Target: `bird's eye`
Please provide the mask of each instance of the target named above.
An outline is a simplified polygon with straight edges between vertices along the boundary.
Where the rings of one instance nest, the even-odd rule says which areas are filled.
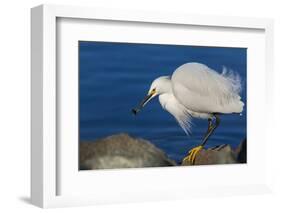
[[[155,88],[151,90],[153,91],[151,92],[156,92],[156,88]]]

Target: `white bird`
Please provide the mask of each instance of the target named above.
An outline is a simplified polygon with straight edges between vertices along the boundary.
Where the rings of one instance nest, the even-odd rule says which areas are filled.
[[[184,64],[177,68],[171,76],[162,76],[155,79],[151,85],[147,95],[138,107],[132,110],[134,114],[137,114],[150,100],[158,95],[159,97],[159,101],[163,109],[173,115],[186,134],[189,134],[191,130],[191,119],[192,117],[204,119],[208,119],[208,128],[201,145],[190,150],[184,161],[186,160],[194,164],[196,155],[204,146],[210,136],[220,123],[219,115],[221,114],[242,113],[244,104],[239,94],[241,91],[241,83],[239,75],[225,69],[225,67],[221,74],[203,64],[193,62]]]

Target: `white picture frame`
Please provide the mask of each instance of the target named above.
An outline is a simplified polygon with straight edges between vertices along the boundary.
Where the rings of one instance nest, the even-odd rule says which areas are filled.
[[[223,17],[181,14],[171,14],[140,11],[128,11],[107,9],[66,6],[42,5],[31,9],[31,29],[32,83],[32,116],[31,121],[32,125],[31,162],[31,199],[32,203],[43,208],[52,207],[87,205],[102,203],[127,202],[136,202],[146,200],[159,200],[206,196],[223,195],[262,193],[271,191],[271,177],[270,150],[269,146],[272,128],[270,120],[273,107],[273,100],[271,95],[273,78],[273,21],[269,19],[232,17]],[[266,108],[268,113],[260,117],[266,124],[266,131],[260,133],[262,137],[259,142],[266,150],[263,165],[259,168],[263,174],[262,178],[258,178],[251,184],[250,179],[243,183],[243,180],[234,184],[224,183],[213,185],[204,184],[200,187],[192,187],[188,185],[165,186],[161,180],[156,187],[150,186],[152,192],[146,193],[144,185],[140,184],[143,190],[133,188],[131,184],[121,186],[127,190],[118,189],[111,191],[99,189],[95,195],[79,193],[75,194],[58,194],[58,185],[62,184],[59,175],[61,168],[57,163],[60,158],[57,143],[57,121],[58,117],[57,110],[57,103],[58,99],[57,90],[59,82],[57,78],[57,51],[58,47],[57,38],[58,20],[61,18],[71,20],[75,19],[84,20],[98,20],[139,23],[150,23],[169,26],[197,26],[209,28],[224,28],[229,31],[242,29],[257,30],[263,32],[264,49],[261,55],[264,67],[260,68],[261,77],[256,79],[257,83],[263,82],[265,86],[258,89],[264,96],[260,101],[262,105],[257,113]],[[86,180],[100,176],[100,179],[113,177],[124,178],[127,183],[133,177],[149,181],[146,177],[150,174],[163,175],[170,178],[171,183],[176,181],[177,175],[186,176],[187,171],[198,172],[196,168],[182,168],[176,170],[168,168],[163,169],[139,169],[127,171],[118,170],[113,172],[97,173],[93,177],[85,172]],[[251,84],[249,90],[253,92],[257,85]],[[246,173],[250,166],[241,168]],[[77,190],[75,183],[73,183],[73,190]],[[211,172],[210,167],[203,170]],[[240,171],[232,167],[230,173],[235,170]],[[219,170],[228,169],[221,166]],[[177,181],[182,184],[183,178]]]

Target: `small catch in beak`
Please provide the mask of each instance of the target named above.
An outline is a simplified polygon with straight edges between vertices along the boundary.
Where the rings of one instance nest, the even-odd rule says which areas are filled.
[[[135,115],[137,115],[137,113],[141,111],[141,110],[152,98],[155,93],[156,92],[152,92],[146,96],[139,105],[138,107],[132,109],[132,113]]]
[[[137,115],[137,113],[141,110],[138,108],[133,108],[132,111],[133,114],[136,115]]]

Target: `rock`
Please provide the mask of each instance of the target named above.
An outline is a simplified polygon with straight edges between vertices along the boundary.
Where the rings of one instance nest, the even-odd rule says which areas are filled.
[[[195,160],[194,165],[202,165],[221,164],[225,164],[242,163],[246,163],[247,161],[247,146],[246,137],[239,145],[236,149],[231,149],[230,145],[226,145],[226,144],[207,149],[204,149],[200,151],[197,155]],[[186,166],[191,165],[189,161],[183,161],[181,165]]]
[[[126,134],[117,134],[95,141],[85,141],[79,143],[79,164],[80,170],[99,169],[129,168],[155,167],[172,166],[176,165],[175,161],[169,159],[163,151],[159,149],[149,142],[143,139],[138,138],[134,138]]]
[[[247,161],[247,146],[246,137],[239,145],[235,151],[236,157],[238,163],[246,163]]]
[[[195,159],[194,165],[202,165],[221,164],[230,164],[237,163],[236,159],[235,154],[229,145],[220,145],[222,146],[212,147],[214,148],[205,149],[201,150],[197,155]],[[182,164],[184,166],[191,165],[189,161],[183,161]]]

